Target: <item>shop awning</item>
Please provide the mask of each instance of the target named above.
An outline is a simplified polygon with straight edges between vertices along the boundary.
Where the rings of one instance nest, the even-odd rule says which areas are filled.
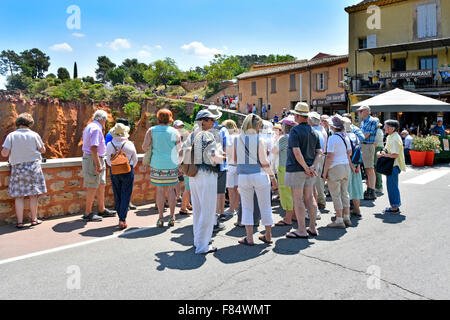
[[[387,46],[370,48],[359,49],[358,52],[368,52],[373,55],[387,54],[389,53],[404,52],[416,50],[421,50],[434,48],[445,47],[450,47],[450,38],[441,38],[439,39],[435,39],[419,41],[400,44],[396,44]]]
[[[371,107],[371,111],[376,112],[450,112],[450,104],[439,100],[411,92],[399,89],[395,89],[358,103],[352,106],[352,111],[356,111],[360,106],[367,105]]]

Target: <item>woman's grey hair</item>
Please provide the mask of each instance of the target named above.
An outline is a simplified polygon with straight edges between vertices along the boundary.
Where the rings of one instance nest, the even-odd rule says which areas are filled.
[[[94,115],[94,120],[98,121],[102,121],[107,119],[108,117],[108,115],[106,111],[102,110],[97,110]]]
[[[400,125],[398,121],[396,120],[387,120],[386,122],[385,120],[385,125],[386,125],[395,129],[395,131],[399,131],[398,130],[400,127]]]
[[[313,125],[314,126],[319,126],[321,122],[322,121],[316,118],[309,117],[309,119]]]

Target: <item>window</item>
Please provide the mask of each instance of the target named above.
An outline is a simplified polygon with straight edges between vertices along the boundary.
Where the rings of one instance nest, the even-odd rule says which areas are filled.
[[[436,74],[438,71],[438,61],[437,56],[429,56],[427,57],[420,57],[419,60],[419,70],[429,70],[433,69],[433,74]]]
[[[401,71],[406,71],[406,59],[404,58],[400,58],[402,59],[393,59],[393,67],[392,71],[396,72]]]
[[[317,90],[319,91],[323,91],[325,86],[324,85],[324,75],[325,74],[321,73],[317,75]]]
[[[296,91],[296,76],[297,75],[294,74],[290,75],[290,91]]]
[[[252,82],[251,86],[252,88],[252,96],[255,96],[256,94],[256,82]]]
[[[362,37],[364,38],[359,38],[359,49],[363,49],[367,48],[367,37]]]
[[[276,93],[276,78],[272,78],[271,81],[271,93]]]
[[[430,4],[422,5],[417,7],[417,34],[419,39],[423,38],[436,37],[437,35],[437,6],[435,2]]]
[[[376,48],[377,46],[377,35],[375,34],[371,34],[367,36],[366,41],[366,48]]]

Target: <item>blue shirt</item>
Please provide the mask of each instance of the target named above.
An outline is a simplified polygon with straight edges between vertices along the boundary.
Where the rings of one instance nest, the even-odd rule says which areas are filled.
[[[112,141],[113,139],[112,135],[108,132],[105,138],[105,144],[108,145],[108,143]]]
[[[316,150],[321,149],[320,141],[318,133],[309,125],[305,123],[301,123],[292,129],[289,135],[288,148],[287,155],[286,172],[304,172],[303,168],[298,162],[295,156],[293,149],[296,148],[300,148],[301,152],[306,163],[309,167],[313,165],[316,155]]]
[[[359,143],[362,143],[365,139],[365,137],[361,130],[361,129],[356,126],[352,124],[351,126],[352,130],[351,132],[355,134],[358,138],[359,139]]]
[[[432,131],[433,134],[438,134],[440,136],[444,136],[446,135],[444,126],[442,125],[442,126],[438,127],[440,126],[435,126]]]
[[[221,137],[221,142],[223,149],[232,145],[232,141],[227,128],[226,127],[222,127],[219,131],[220,139]],[[227,171],[228,169],[228,164],[226,160],[225,159],[221,165],[220,163],[220,171]]]
[[[313,128],[318,134],[320,142],[321,148],[323,151],[324,149],[325,139],[323,135],[322,131],[319,126],[314,126]]]
[[[368,144],[374,144],[376,139],[376,135],[378,127],[378,123],[373,117],[369,116],[369,117],[361,122],[361,128],[360,128],[363,134],[365,135],[369,133],[370,135],[368,138],[363,140],[362,142]]]

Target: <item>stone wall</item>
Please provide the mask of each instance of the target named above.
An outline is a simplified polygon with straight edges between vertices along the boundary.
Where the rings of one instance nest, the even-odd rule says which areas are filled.
[[[181,83],[182,88],[189,92],[191,91],[200,89],[204,87],[209,83],[205,80],[205,81],[192,82],[188,81],[182,82]]]
[[[71,214],[83,213],[85,208],[85,191],[83,187],[83,180],[81,172],[81,158],[63,159],[48,160],[42,166],[45,177],[48,193],[40,196],[38,213],[40,218],[46,218]],[[8,196],[8,190],[10,169],[7,163],[3,162],[0,165],[0,224],[11,223],[16,223],[16,218],[14,204],[14,200]],[[151,202],[155,200],[156,193],[156,188],[149,183],[149,174],[143,169],[141,161],[144,155],[139,155],[140,162],[135,169],[135,180],[132,198],[132,202],[136,204],[142,204]],[[114,207],[114,200],[112,187],[108,172],[105,196],[105,202],[108,207]],[[24,219],[28,219],[29,211],[29,201],[26,201],[25,208]]]

